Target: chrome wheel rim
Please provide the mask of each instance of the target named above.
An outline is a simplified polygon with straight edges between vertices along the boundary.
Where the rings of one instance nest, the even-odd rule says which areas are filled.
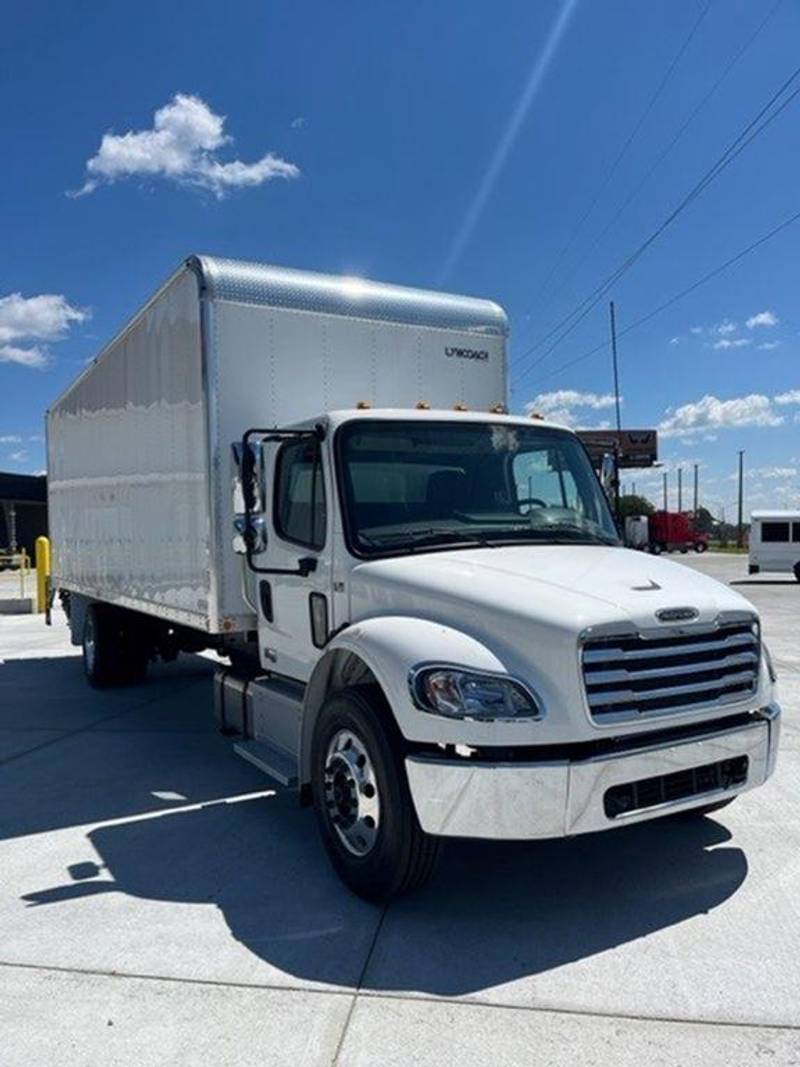
[[[348,851],[357,856],[366,856],[375,845],[380,824],[380,801],[375,771],[366,746],[354,732],[340,729],[333,737],[328,747],[324,770],[325,800],[329,818],[338,837]]]

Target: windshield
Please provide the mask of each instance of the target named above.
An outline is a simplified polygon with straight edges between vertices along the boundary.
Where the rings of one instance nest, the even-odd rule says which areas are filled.
[[[617,532],[604,494],[583,447],[572,434],[556,429],[524,425],[414,421],[358,420],[343,425],[336,436],[346,529],[352,548],[360,555],[394,554],[450,545],[495,545],[511,543],[558,543],[619,544]]]

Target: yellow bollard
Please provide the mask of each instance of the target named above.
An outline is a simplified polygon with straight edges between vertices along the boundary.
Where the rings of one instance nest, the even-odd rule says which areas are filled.
[[[35,546],[35,557],[37,577],[37,604],[36,609],[38,613],[45,613],[47,609],[51,560],[50,555],[50,540],[45,536],[41,536],[36,539]]]

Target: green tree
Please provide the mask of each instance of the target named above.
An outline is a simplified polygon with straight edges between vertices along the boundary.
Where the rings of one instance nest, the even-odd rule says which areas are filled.
[[[650,515],[655,511],[654,506],[645,498],[639,495],[629,494],[620,497],[619,502],[619,514],[622,521],[629,516]]]
[[[694,517],[694,523],[695,529],[699,532],[707,534],[711,534],[717,524],[712,514],[707,508],[700,506]]]

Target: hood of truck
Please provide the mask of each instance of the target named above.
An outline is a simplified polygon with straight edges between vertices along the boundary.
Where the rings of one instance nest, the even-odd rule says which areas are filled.
[[[497,615],[512,614],[579,633],[588,626],[625,621],[646,629],[660,625],[655,613],[662,608],[689,607],[698,611],[697,622],[711,622],[723,610],[756,610],[739,594],[715,580],[688,567],[652,555],[615,547],[574,545],[564,546],[526,545],[421,553],[364,563],[354,568],[351,596],[355,616],[413,606],[422,617],[429,617],[432,610],[442,622],[442,612],[463,606]]]
[[[624,623],[642,630],[670,629],[655,614],[663,608],[690,608],[697,612],[693,625],[712,624],[722,612],[758,612],[736,591],[686,566],[658,557],[624,548],[595,545],[516,545],[507,547],[436,551],[357,564],[351,575],[350,604],[352,623],[380,616],[401,616],[428,620],[460,632],[480,642],[504,670],[528,683],[540,696],[547,711],[544,722],[530,728],[526,743],[575,740],[591,736],[595,730],[584,707],[579,649],[581,633],[590,627]],[[406,670],[441,654],[425,646],[425,630],[421,627],[419,647],[408,649]],[[654,727],[645,720],[618,727],[618,733]],[[506,737],[498,724],[496,738]],[[697,720],[699,712],[685,717]]]

